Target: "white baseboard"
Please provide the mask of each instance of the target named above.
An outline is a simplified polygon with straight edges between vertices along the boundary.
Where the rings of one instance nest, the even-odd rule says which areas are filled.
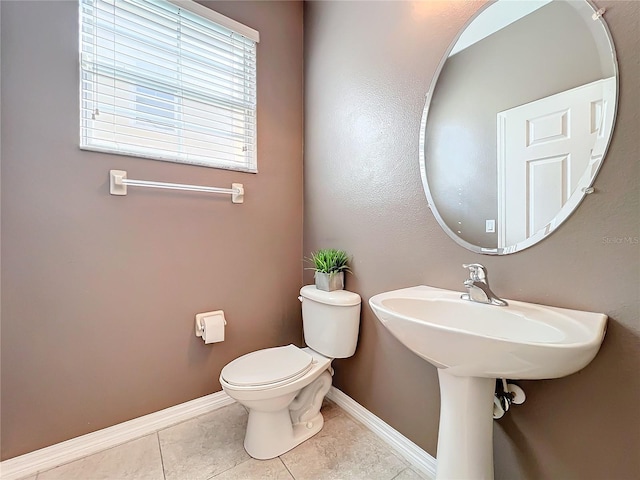
[[[436,475],[436,459],[417,445],[345,394],[332,386],[326,397],[333,401],[347,413],[363,424],[403,457],[417,470],[431,479],[435,479]]]
[[[156,431],[233,403],[235,401],[225,393],[221,391],[202,397],[153,413],[66,441],[7,460],[0,463],[0,479],[5,480],[16,480],[81,458],[152,433]]]
[[[72,439],[4,461],[0,463],[0,480],[17,480],[90,455],[152,433],[156,431],[234,403],[234,400],[225,393],[221,391],[203,397]],[[436,460],[429,454],[335,387],[331,387],[327,397],[373,432],[403,457],[415,468],[430,478],[435,478]]]

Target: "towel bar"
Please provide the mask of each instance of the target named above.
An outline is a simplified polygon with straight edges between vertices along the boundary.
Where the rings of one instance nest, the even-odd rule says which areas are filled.
[[[224,188],[172,183],[130,179],[127,178],[127,172],[120,170],[110,170],[110,195],[127,195],[127,186],[170,189],[175,190],[193,191],[210,193],[227,194],[231,195],[233,203],[243,203],[244,199],[244,191],[243,184],[237,183],[232,183],[232,188]]]

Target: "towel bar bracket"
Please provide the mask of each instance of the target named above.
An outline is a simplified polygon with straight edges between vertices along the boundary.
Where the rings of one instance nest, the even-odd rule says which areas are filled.
[[[120,170],[110,170],[110,194],[120,196],[127,195],[127,185],[122,183],[127,177],[127,172]]]
[[[232,183],[232,189],[235,192],[231,194],[232,198],[232,203],[243,203],[244,201],[244,191],[243,184],[239,183]]]

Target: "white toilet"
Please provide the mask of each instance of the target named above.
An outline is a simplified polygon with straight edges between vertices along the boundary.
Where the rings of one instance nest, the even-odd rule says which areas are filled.
[[[334,358],[347,358],[354,354],[358,337],[361,301],[360,295],[343,290],[327,292],[316,289],[312,284],[301,288],[299,299],[302,303],[303,330],[307,348],[299,348],[293,345],[264,349],[244,355],[232,361],[223,368],[219,379],[225,393],[249,409],[249,414],[244,446],[249,455],[257,459],[268,459],[277,457],[319,432],[324,422],[320,410],[322,402],[332,383],[332,372],[331,363]]]

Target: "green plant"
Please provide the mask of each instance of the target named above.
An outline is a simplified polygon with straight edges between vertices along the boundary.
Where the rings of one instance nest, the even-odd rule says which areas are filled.
[[[318,272],[332,274],[340,272],[351,272],[348,265],[349,259],[348,255],[345,251],[336,249],[322,249],[311,253],[311,258],[307,259],[315,266],[311,267]]]

